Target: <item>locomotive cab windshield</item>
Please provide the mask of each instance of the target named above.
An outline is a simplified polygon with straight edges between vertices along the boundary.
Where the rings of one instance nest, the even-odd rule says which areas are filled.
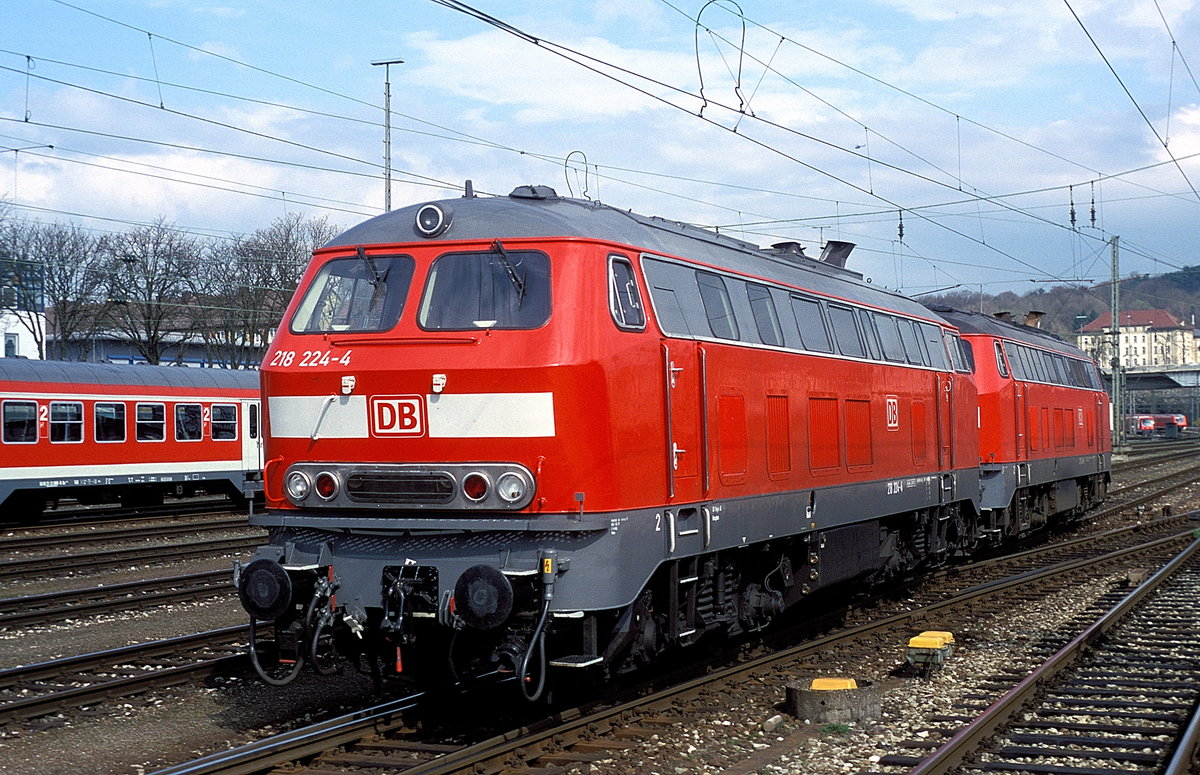
[[[546,254],[535,251],[508,251],[496,240],[491,251],[444,254],[433,261],[418,314],[418,325],[425,330],[469,330],[481,328],[512,329],[533,329],[547,323],[550,312],[550,262]]]
[[[360,257],[332,259],[322,267],[307,290],[292,319],[291,328],[293,333],[318,333],[330,331],[345,331],[364,332],[390,330],[399,320],[414,272],[414,260],[408,256],[374,256],[368,260],[360,247]]]

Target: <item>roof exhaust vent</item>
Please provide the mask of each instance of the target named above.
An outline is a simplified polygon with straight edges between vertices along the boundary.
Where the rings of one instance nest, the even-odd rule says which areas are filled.
[[[776,253],[803,257],[807,257],[802,246],[799,242],[791,241],[786,241],[772,244],[771,247]]]
[[[1041,329],[1041,320],[1046,313],[1042,311],[1032,310],[1027,313],[1022,325],[1038,328]]]
[[[848,257],[855,246],[855,243],[835,240],[828,240],[820,255],[819,260],[823,262],[840,268],[844,268]]]
[[[1007,311],[998,311],[1000,312],[993,313],[993,317],[1002,321],[1009,323],[1015,323],[1011,312]]]

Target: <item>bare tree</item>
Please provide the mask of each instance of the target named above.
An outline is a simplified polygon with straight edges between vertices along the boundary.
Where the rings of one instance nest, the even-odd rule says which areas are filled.
[[[98,240],[75,224],[46,224],[37,226],[35,236],[35,253],[43,268],[44,276],[45,302],[50,314],[50,326],[53,338],[47,342],[47,357],[66,360],[76,345],[94,338],[100,325],[104,299],[102,283],[101,260],[98,250]]]
[[[160,219],[151,225],[135,228],[122,234],[105,237],[102,241],[109,291],[106,317],[112,327],[126,336],[146,361],[158,365],[169,345],[177,345],[180,360],[192,336],[193,324],[187,306],[189,295],[187,276],[203,269],[199,260],[199,247],[195,239],[173,228]]]
[[[203,270],[192,273],[188,285],[196,300],[196,332],[202,339],[207,359],[212,363],[238,368],[256,367],[315,248],[330,240],[339,230],[322,217],[306,219],[295,212],[274,220],[270,226],[227,242],[207,242]]]

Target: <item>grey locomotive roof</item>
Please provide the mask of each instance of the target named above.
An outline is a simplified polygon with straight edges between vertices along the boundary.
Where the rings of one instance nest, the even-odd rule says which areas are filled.
[[[963,333],[988,335],[1027,343],[1037,347],[1089,358],[1082,350],[1052,333],[1035,327],[1013,323],[983,313],[940,306],[930,305],[931,309],[954,325]]]
[[[467,197],[416,204],[386,213],[351,228],[326,244],[324,248],[349,247],[429,241],[490,240],[541,237],[577,237],[625,244],[649,251],[703,262],[719,267],[913,315],[936,317],[922,306],[901,295],[866,283],[858,273],[799,254],[786,254],[691,225],[621,210],[593,201],[559,197],[552,189],[542,186],[520,186],[507,197]],[[428,204],[436,204],[449,214],[450,225],[444,232],[433,238],[423,236],[416,228],[416,213]]]
[[[123,365],[0,358],[0,381],[58,382],[85,385],[117,385],[135,387],[170,387],[212,389],[258,389],[260,374],[256,371],[142,365]]]

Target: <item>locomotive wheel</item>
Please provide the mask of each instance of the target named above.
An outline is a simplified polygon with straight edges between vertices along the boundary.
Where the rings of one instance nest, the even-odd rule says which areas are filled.
[[[302,653],[297,652],[294,660],[281,659],[278,640],[260,642],[257,636],[257,620],[251,616],[249,632],[249,655],[255,671],[264,682],[273,686],[284,686],[294,681],[303,666],[304,659]]]
[[[328,606],[328,598],[317,594],[310,602],[307,608],[305,620],[309,643],[308,655],[314,670],[320,675],[330,675],[340,671],[333,629],[334,617]]]

